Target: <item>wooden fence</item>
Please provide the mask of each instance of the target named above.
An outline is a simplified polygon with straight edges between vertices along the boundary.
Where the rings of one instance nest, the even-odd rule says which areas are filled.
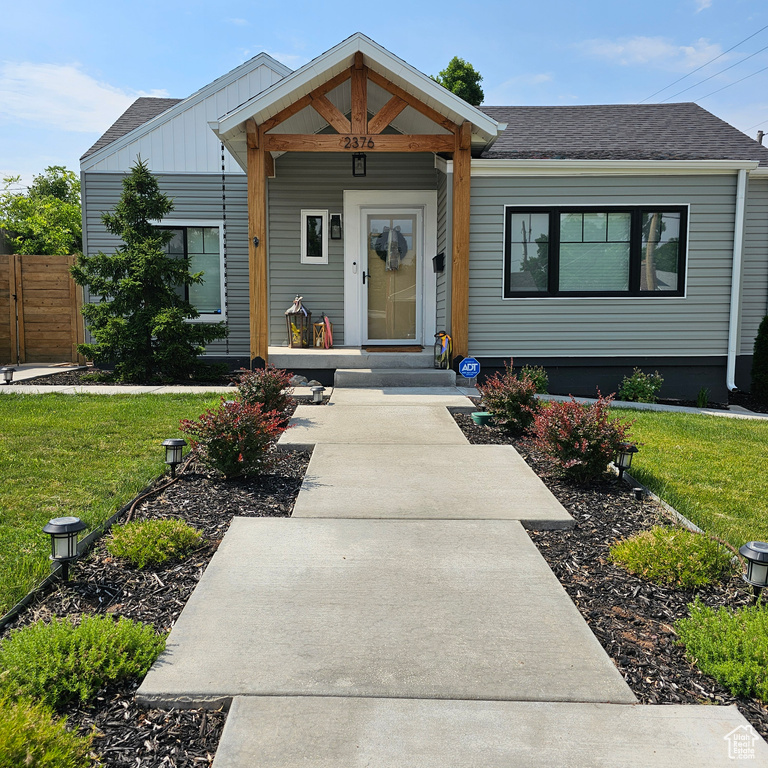
[[[74,256],[15,255],[0,255],[0,364],[84,361],[76,352],[77,344],[84,342],[84,324],[80,311],[82,304],[82,288],[74,283],[68,271],[74,262]]]

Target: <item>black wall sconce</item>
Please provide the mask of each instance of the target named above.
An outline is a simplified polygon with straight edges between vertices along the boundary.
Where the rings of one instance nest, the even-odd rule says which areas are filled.
[[[329,227],[331,240],[342,240],[342,221],[341,214],[331,214],[330,219],[330,225]]]
[[[434,273],[440,273],[444,272],[445,266],[445,254],[446,253],[442,252],[434,256],[432,260]]]
[[[365,153],[356,153],[352,155],[352,173],[353,177],[366,177],[366,172],[367,159]]]

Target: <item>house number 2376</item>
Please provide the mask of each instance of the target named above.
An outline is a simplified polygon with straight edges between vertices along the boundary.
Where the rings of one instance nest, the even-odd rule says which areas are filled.
[[[357,137],[344,137],[344,149],[366,149],[364,148],[372,149],[375,145],[373,139],[370,137],[363,136]]]

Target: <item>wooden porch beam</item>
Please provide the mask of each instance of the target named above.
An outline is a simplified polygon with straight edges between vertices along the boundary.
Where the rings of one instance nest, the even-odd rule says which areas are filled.
[[[265,365],[268,361],[268,291],[267,268],[267,228],[266,211],[267,155],[262,127],[257,126],[253,120],[248,120],[246,125],[247,139],[247,185],[248,189],[249,257],[250,320],[250,354],[251,364]]]
[[[393,96],[371,119],[368,124],[368,134],[378,134],[388,126],[407,106],[406,102],[397,96]]]
[[[368,79],[386,90],[391,94],[400,98],[412,107],[453,134],[457,133],[459,127],[447,118],[421,101],[373,70],[368,69]]]
[[[363,64],[363,55],[358,51],[355,55],[355,61],[351,73],[351,133],[361,135],[368,133],[367,91],[368,70]]]
[[[452,199],[453,203],[452,244],[452,279],[451,330],[454,356],[460,358],[468,356],[469,276],[471,166],[471,124],[464,121],[455,139],[455,146],[453,156],[453,188]]]
[[[453,152],[456,146],[454,137],[450,135],[388,135],[379,134],[374,136],[358,135],[313,134],[306,135],[297,134],[269,134],[263,137],[266,151],[340,152],[360,150],[366,152]]]
[[[326,96],[318,96],[312,98],[311,105],[318,113],[324,119],[340,134],[348,134],[352,132],[351,123]]]

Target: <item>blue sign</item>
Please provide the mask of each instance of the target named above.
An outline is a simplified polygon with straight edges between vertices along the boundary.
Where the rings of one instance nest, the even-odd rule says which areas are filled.
[[[474,358],[468,357],[463,359],[459,365],[459,374],[465,378],[471,379],[475,378],[479,375],[481,367],[479,362]]]

